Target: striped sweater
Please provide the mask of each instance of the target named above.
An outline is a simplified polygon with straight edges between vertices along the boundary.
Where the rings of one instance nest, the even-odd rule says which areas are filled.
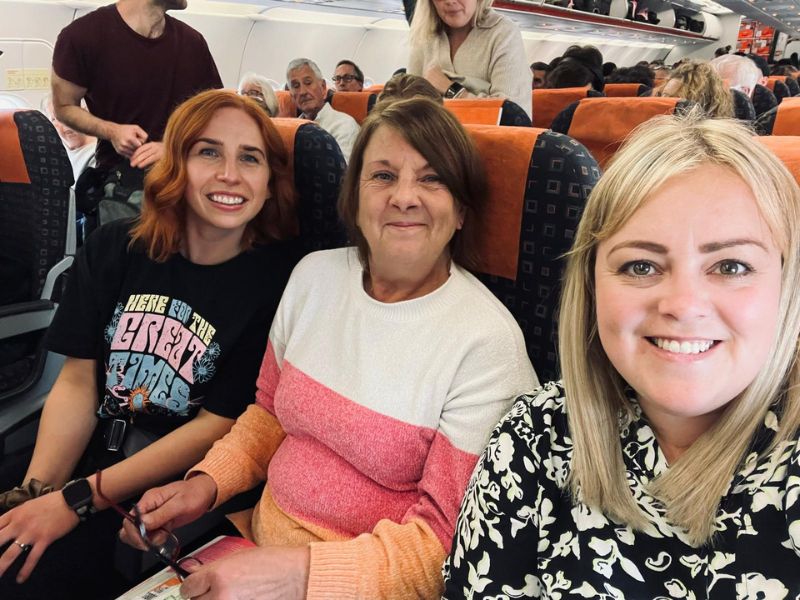
[[[285,291],[270,332],[269,342],[258,379],[256,400],[194,470],[208,473],[218,485],[217,505],[264,480],[268,481],[247,532],[260,545],[311,545],[308,598],[431,598],[442,594],[441,565],[450,548],[460,504],[468,479],[493,427],[517,394],[537,385],[518,325],[500,302],[473,276],[453,264],[448,282],[423,298],[388,304],[371,299],[362,288],[363,271],[353,248],[309,254],[296,268]]]

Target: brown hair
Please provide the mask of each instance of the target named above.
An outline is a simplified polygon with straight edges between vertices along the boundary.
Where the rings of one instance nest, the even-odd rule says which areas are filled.
[[[410,74],[402,74],[393,77],[385,83],[384,87],[377,100],[378,103],[388,103],[403,99],[407,99],[417,97],[423,97],[431,99],[439,104],[443,104],[443,99],[441,94],[429,81],[422,77]]]
[[[455,117],[440,105],[426,98],[418,97],[396,101],[371,113],[364,122],[351,154],[349,165],[340,193],[338,203],[339,214],[359,252],[362,265],[368,270],[369,246],[358,227],[359,193],[364,153],[374,133],[382,126],[391,127],[425,158],[453,196],[456,206],[464,215],[463,227],[456,231],[450,242],[451,259],[459,265],[469,269],[477,269],[478,261],[476,241],[477,227],[488,193],[488,186],[482,161],[473,141]]]
[[[275,127],[263,110],[252,100],[227,90],[207,90],[187,100],[177,107],[168,120],[164,137],[164,157],[154,165],[145,178],[144,197],[140,219],[133,229],[131,244],[141,242],[152,260],[162,262],[178,251],[183,240],[186,210],[184,195],[187,184],[187,159],[189,152],[217,111],[223,108],[235,108],[245,113],[257,124],[265,143],[270,174],[269,181],[270,196],[260,212],[246,225],[242,240],[242,248],[247,249],[255,243],[262,243],[287,237],[296,230],[295,223],[293,189],[285,148]]]

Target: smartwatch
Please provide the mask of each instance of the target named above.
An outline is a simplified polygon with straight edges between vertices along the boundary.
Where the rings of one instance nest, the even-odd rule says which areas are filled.
[[[66,503],[78,516],[81,522],[86,521],[88,517],[96,511],[92,503],[93,495],[91,487],[87,479],[83,478],[68,482],[61,491]]]
[[[444,94],[444,97],[448,99],[453,99],[465,89],[463,85],[457,82],[453,82],[448,88]]]

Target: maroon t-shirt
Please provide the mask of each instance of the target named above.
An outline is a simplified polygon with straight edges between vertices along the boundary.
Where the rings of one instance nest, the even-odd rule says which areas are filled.
[[[99,118],[121,124],[137,124],[148,133],[148,141],[161,141],[169,114],[180,102],[205,89],[223,87],[216,66],[202,35],[184,23],[167,15],[164,32],[160,37],[152,39],[141,36],[127,25],[114,4],[100,8],[76,20],[62,30],[56,42],[53,59],[53,69],[59,77],[87,89],[85,99],[89,111]],[[97,165],[108,168],[121,159],[109,141],[100,140],[97,149]]]

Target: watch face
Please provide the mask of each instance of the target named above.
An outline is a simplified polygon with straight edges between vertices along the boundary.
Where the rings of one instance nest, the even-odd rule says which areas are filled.
[[[91,502],[92,496],[92,492],[91,487],[86,479],[79,479],[69,483],[61,490],[67,504],[74,509]]]

